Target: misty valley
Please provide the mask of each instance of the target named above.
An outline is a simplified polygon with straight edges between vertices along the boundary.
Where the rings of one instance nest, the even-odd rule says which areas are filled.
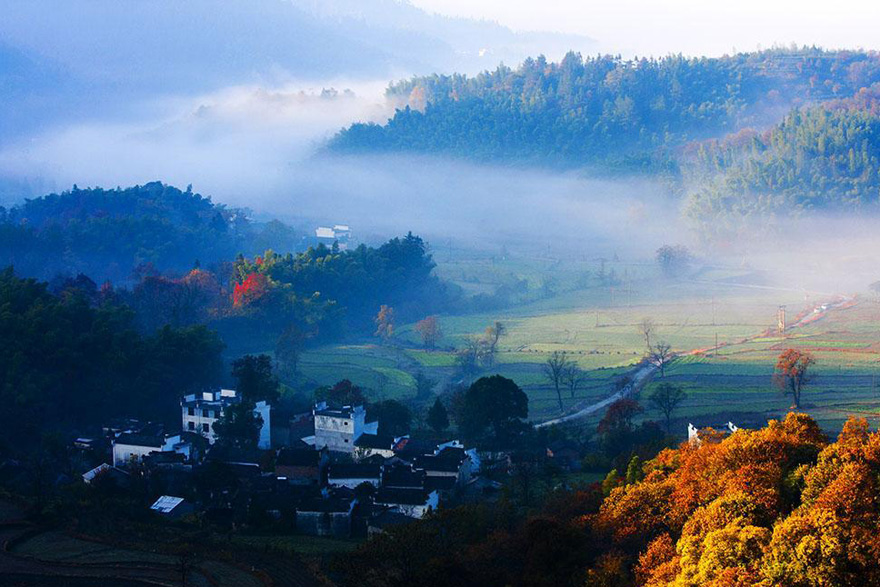
[[[839,48],[815,31],[792,44],[719,52],[707,45],[703,54],[620,51],[636,34],[602,24],[610,8],[548,3],[547,19],[561,6],[572,21],[545,33],[503,24],[537,9],[484,1],[444,7],[430,0],[304,0],[23,3],[0,2],[0,271],[0,586],[391,586],[783,587],[880,585],[880,54],[873,48]],[[705,30],[724,30],[725,12],[704,8]],[[804,27],[818,17],[806,6],[797,17]],[[598,32],[577,23],[589,12]]]

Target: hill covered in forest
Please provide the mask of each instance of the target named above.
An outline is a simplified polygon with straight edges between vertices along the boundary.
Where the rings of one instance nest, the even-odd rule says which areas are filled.
[[[809,108],[793,111],[779,124],[764,132],[747,129],[718,141],[710,141],[699,145],[689,158],[690,184],[695,186],[689,196],[686,212],[704,237],[723,240],[734,238],[752,226],[756,218],[779,222],[819,210],[835,212],[877,212],[880,208],[880,84],[862,90],[853,98],[831,101]]]
[[[0,266],[13,265],[18,274],[49,279],[59,274],[86,274],[97,280],[127,281],[138,266],[150,264],[159,271],[186,273],[198,262],[206,265],[234,259],[238,253],[255,254],[270,248],[292,250],[302,237],[281,222],[257,223],[250,219],[247,210],[228,208],[188,189],[184,191],[158,182],[145,185],[107,190],[100,188],[72,190],[33,199],[9,209],[0,208]]]
[[[330,148],[342,152],[430,152],[484,161],[520,162],[569,167],[612,166],[635,170],[667,165],[671,150],[692,141],[722,136],[746,127],[763,127],[777,122],[793,108],[851,95],[880,81],[880,54],[856,51],[828,51],[808,48],[771,50],[714,58],[686,58],[681,56],[630,60],[609,56],[585,57],[571,52],[558,64],[542,58],[528,59],[516,68],[503,66],[476,76],[440,75],[413,78],[390,86],[387,95],[405,105],[385,125],[355,124],[338,134]]]

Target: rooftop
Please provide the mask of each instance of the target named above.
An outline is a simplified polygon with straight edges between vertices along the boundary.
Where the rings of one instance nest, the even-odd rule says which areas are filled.
[[[425,480],[425,475],[424,471],[415,471],[410,466],[398,465],[386,470],[383,476],[383,485],[388,487],[403,488],[422,488]]]
[[[363,406],[345,406],[338,408],[329,407],[325,404],[320,405],[315,407],[314,412],[315,416],[323,416],[341,418],[350,418],[354,412],[361,411],[363,410]]]
[[[428,501],[430,495],[428,491],[421,489],[380,488],[376,494],[375,501],[378,503],[393,505],[397,504],[402,505],[425,505]]]
[[[425,455],[414,457],[413,464],[413,468],[429,471],[433,471],[453,473],[457,473],[461,465],[462,461],[446,458],[441,458],[437,456]]]
[[[171,496],[163,495],[149,508],[163,514],[167,514],[173,511],[179,505],[184,502],[184,498]]]
[[[346,513],[351,511],[352,505],[350,500],[342,498],[317,498],[304,500],[297,509],[299,512],[320,513]]]
[[[370,464],[334,464],[329,467],[328,477],[338,479],[379,479],[381,471],[381,466]]]
[[[320,452],[310,449],[302,449],[284,448],[278,454],[276,461],[277,466],[315,467],[318,467],[320,460]]]
[[[156,448],[161,448],[164,444],[164,438],[160,436],[151,436],[139,434],[123,433],[113,442],[117,445],[123,445]]]
[[[447,476],[445,477],[427,477],[425,480],[425,489],[429,491],[437,490],[438,491],[448,491],[453,489],[456,485],[456,477]]]
[[[384,435],[370,434],[364,433],[355,442],[355,447],[374,449],[391,450],[394,443],[393,437]]]

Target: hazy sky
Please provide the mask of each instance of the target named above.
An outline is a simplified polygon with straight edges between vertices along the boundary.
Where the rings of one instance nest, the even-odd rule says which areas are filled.
[[[880,0],[676,0],[410,0],[415,5],[441,14],[485,18],[521,30],[541,29],[589,35],[599,41],[601,51],[645,55],[664,55],[670,53],[717,55],[737,50],[751,50],[776,44],[815,44],[830,48],[838,47],[880,49],[880,37],[876,34],[880,21]]]

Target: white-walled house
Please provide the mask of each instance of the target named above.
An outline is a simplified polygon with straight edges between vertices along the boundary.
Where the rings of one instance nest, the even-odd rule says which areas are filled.
[[[200,434],[212,444],[217,440],[214,425],[223,414],[226,407],[239,403],[243,400],[236,390],[221,389],[216,391],[210,391],[185,396],[181,402],[183,430]],[[260,416],[262,420],[258,445],[260,449],[267,450],[271,448],[271,406],[265,401],[256,402],[254,413]]]
[[[378,430],[378,422],[366,422],[366,411],[364,406],[345,406],[339,409],[329,408],[325,402],[321,402],[313,409],[315,426],[314,445],[315,449],[319,450],[325,448],[331,451],[338,452],[353,453],[355,449],[355,442],[364,434],[376,434]]]
[[[328,485],[338,487],[345,487],[353,489],[364,483],[369,483],[375,487],[379,486],[381,478],[382,469],[382,465],[364,464],[357,464],[339,463],[330,465],[328,473]]]
[[[413,518],[421,519],[429,512],[435,510],[439,504],[439,492],[417,489],[401,489],[381,488],[376,492],[375,503],[394,508],[400,513]]]
[[[126,432],[119,435],[112,442],[113,467],[121,466],[142,461],[144,457],[154,453],[171,452],[184,455],[185,461],[193,461],[197,449],[193,444],[192,439],[187,439],[185,434],[181,433],[173,435],[145,435]]]

